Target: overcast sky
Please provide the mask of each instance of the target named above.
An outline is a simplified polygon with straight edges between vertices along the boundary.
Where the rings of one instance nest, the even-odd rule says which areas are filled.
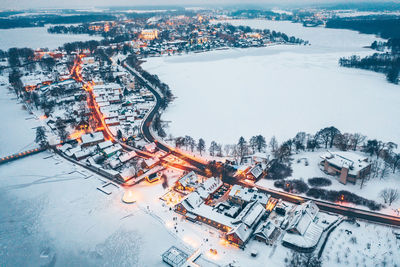
[[[11,9],[16,8],[20,9],[33,8],[57,8],[61,7],[74,8],[79,8],[99,6],[124,6],[147,5],[183,5],[216,4],[245,4],[249,3],[256,4],[272,4],[274,5],[295,3],[297,6],[299,3],[310,4],[322,3],[357,2],[388,2],[391,0],[345,0],[341,1],[335,0],[249,0],[177,0],[0,0],[0,9]],[[400,2],[399,0],[394,0]]]

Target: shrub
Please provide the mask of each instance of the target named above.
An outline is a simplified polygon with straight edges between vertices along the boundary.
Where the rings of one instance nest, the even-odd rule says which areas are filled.
[[[284,191],[294,193],[304,193],[308,191],[309,189],[308,185],[302,180],[301,179],[299,180],[279,180],[274,182],[274,186],[278,188],[282,188]]]
[[[344,190],[339,191],[322,189],[320,188],[311,188],[306,194],[307,196],[319,199],[326,200],[333,202],[340,201],[353,203],[353,204],[365,206],[372,210],[379,210],[383,207],[381,204],[374,202],[376,201],[366,199],[355,194]]]
[[[330,186],[332,183],[330,179],[322,177],[316,177],[308,179],[308,183],[310,186],[317,187]]]
[[[276,180],[283,179],[292,175],[292,171],[291,167],[275,160],[271,165],[269,169],[268,170],[267,179],[271,179]]]

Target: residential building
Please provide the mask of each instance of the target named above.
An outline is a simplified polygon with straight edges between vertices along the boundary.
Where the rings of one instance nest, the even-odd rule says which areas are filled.
[[[361,179],[366,177],[370,173],[371,169],[371,164],[366,157],[353,152],[345,151],[337,152],[334,153],[328,152],[320,156],[323,159],[321,163],[323,167],[325,172],[332,175],[337,175],[340,177],[339,180],[342,184],[347,184],[347,182],[356,183],[357,179]]]

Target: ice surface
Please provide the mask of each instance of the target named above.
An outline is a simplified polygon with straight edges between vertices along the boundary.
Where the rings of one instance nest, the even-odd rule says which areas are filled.
[[[96,40],[101,40],[103,37],[95,36],[91,36],[87,34],[81,34],[77,35],[69,34],[51,34],[47,32],[47,27],[32,27],[30,28],[0,29],[0,49],[4,50],[8,50],[9,48],[16,47],[20,48],[27,47],[34,49],[43,48],[55,49],[67,42],[81,41]]]
[[[275,135],[279,142],[294,137],[297,132],[302,131],[313,133],[324,127],[333,125],[345,132],[360,132],[373,138],[400,143],[400,124],[395,123],[400,114],[400,93],[399,86],[387,83],[383,74],[362,70],[338,67],[338,59],[343,56],[371,54],[372,50],[364,48],[377,38],[372,35],[360,34],[354,31],[319,28],[306,28],[290,22],[276,22],[260,20],[234,21],[236,25],[241,24],[281,31],[310,41],[312,46],[287,46],[279,45],[270,47],[219,51],[170,57],[151,58],[142,66],[147,70],[159,76],[162,81],[168,84],[177,98],[163,116],[164,120],[171,121],[169,131],[175,136],[190,135],[196,138],[203,137],[209,142],[213,140],[224,143],[236,143],[240,135],[248,138],[253,135],[262,134],[269,138]]]

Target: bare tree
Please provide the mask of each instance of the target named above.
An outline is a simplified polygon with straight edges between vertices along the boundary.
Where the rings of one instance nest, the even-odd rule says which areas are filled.
[[[389,164],[385,162],[382,165],[382,166],[380,170],[380,179],[382,179],[388,175],[390,167],[390,164]]]
[[[400,165],[400,153],[394,153],[391,158],[391,163],[393,172],[394,174],[396,170]]]
[[[395,201],[399,199],[399,194],[397,189],[390,188],[386,188],[380,192],[380,196],[381,196],[385,203],[390,205]]]
[[[356,133],[352,135],[351,138],[352,147],[354,151],[357,149],[357,146],[364,142],[366,138],[367,137],[359,133]]]
[[[335,143],[335,146],[344,151],[348,150],[352,145],[352,135],[348,133],[343,133],[345,134],[341,134],[337,135]]]
[[[275,136],[273,136],[270,141],[269,144],[273,153],[274,152],[278,149],[278,142]]]
[[[231,151],[231,145],[227,144],[224,146],[224,151],[226,156],[229,156]]]
[[[325,146],[325,148],[328,148],[328,143],[329,145],[329,147],[332,148],[335,139],[340,133],[340,131],[336,128],[333,126],[329,127],[327,127],[322,129],[316,133],[316,135],[317,139],[321,141]]]

